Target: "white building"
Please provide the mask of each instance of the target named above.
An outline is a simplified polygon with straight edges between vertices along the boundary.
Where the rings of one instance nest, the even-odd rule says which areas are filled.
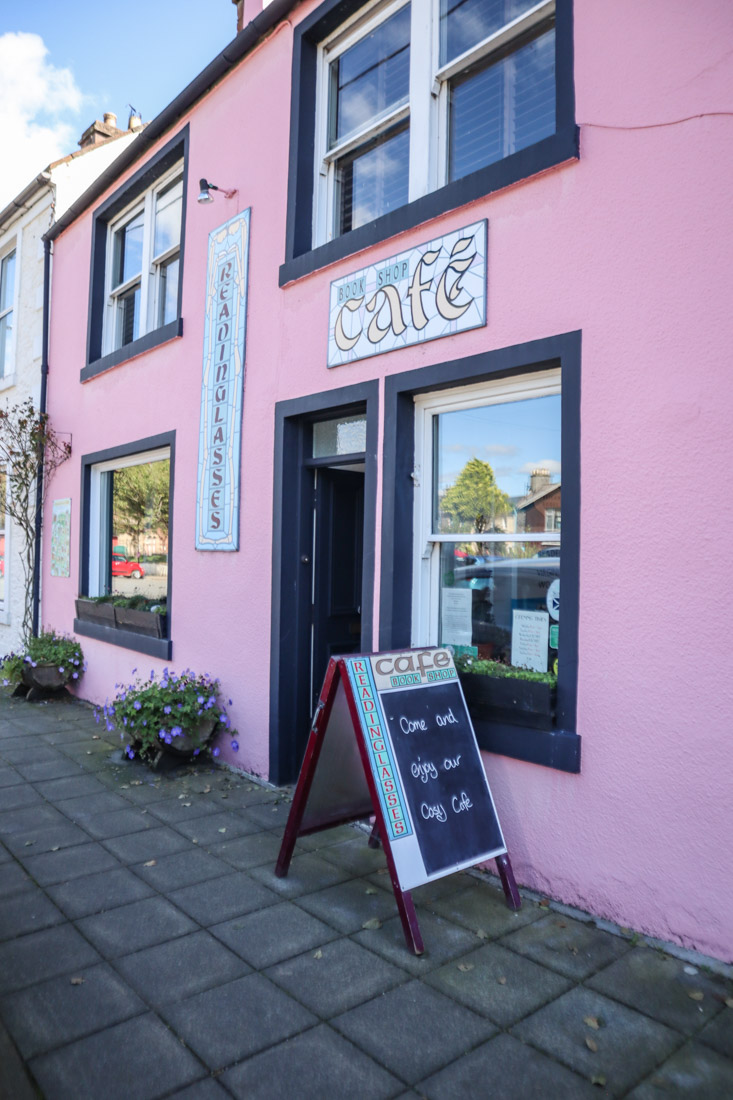
[[[130,144],[142,127],[139,119],[131,118],[129,130],[117,129],[115,114],[105,114],[103,121],[95,121],[82,135],[79,150],[48,165],[0,212],[0,406],[9,408],[31,398],[38,409],[41,393],[43,336],[44,263],[43,234]],[[25,581],[19,553],[21,542],[19,533],[1,508],[0,513],[0,655],[11,651],[21,642]]]

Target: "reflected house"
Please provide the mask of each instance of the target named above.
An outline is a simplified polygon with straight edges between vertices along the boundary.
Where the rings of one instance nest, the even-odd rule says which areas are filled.
[[[500,722],[477,713],[474,724],[510,848],[518,845],[521,882],[629,926],[732,960],[733,873],[709,838],[729,834],[729,686],[719,653],[729,625],[724,601],[709,601],[701,633],[698,600],[659,597],[690,574],[681,544],[658,550],[670,518],[667,499],[647,491],[651,461],[675,470],[675,492],[718,517],[720,442],[730,438],[733,376],[728,368],[730,250],[722,246],[731,218],[728,118],[700,116],[731,97],[730,4],[707,5],[703,35],[696,6],[677,4],[662,34],[651,5],[625,4],[622,39],[615,5],[578,0],[434,0],[244,0],[237,37],[142,132],[108,172],[46,234],[53,247],[49,409],[57,428],[73,435],[73,455],[55,474],[51,497],[71,500],[70,575],[53,575],[44,557],[42,623],[81,635],[89,665],[80,690],[99,703],[138,667],[192,669],[219,677],[240,734],[238,755],[222,743],[220,760],[283,784],[297,778],[325,668],[332,654],[450,645],[492,685],[497,661],[528,669],[556,694],[540,725],[532,698]],[[118,581],[167,603],[163,637],[75,620],[75,600],[106,592],[112,542],[133,554],[166,554],[165,572]],[[726,592],[729,577],[717,530],[703,531],[706,589]],[[694,637],[694,671],[681,683],[678,646]],[[621,39],[642,45],[623,54],[624,81],[618,80]],[[679,904],[680,880],[696,906]]]

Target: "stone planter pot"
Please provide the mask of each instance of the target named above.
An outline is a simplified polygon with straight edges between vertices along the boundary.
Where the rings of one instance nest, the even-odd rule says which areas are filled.
[[[182,759],[189,759],[197,748],[203,749],[211,739],[214,733],[217,723],[215,718],[203,718],[194,732],[190,733],[184,732],[182,736],[173,738],[170,745],[161,740],[146,758],[152,768],[156,768],[164,756]],[[140,752],[140,743],[136,742],[132,744],[136,752]]]
[[[556,703],[556,686],[551,684],[507,677],[496,677],[474,673],[460,675],[460,680],[471,716],[473,720],[515,724],[538,729],[549,729],[553,728]]]
[[[43,692],[54,691],[64,687],[69,678],[68,674],[59,672],[59,666],[55,663],[37,663],[35,668],[28,664],[24,665],[22,676],[24,684],[30,689],[35,689]]]
[[[115,607],[110,603],[101,603],[86,599],[80,598],[76,600],[76,616],[78,620],[84,621],[114,628],[115,624]]]
[[[120,607],[114,607],[114,623],[117,628],[153,637],[167,637],[167,615],[149,611]]]

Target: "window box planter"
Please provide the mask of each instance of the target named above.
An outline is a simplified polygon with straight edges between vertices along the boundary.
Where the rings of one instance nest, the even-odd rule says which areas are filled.
[[[120,607],[114,607],[114,624],[117,628],[153,637],[163,638],[167,636],[167,615],[156,612]]]
[[[459,677],[470,713],[474,720],[514,724],[537,729],[553,729],[556,703],[556,685],[521,679],[473,673],[463,673]]]
[[[92,623],[103,626],[115,627],[115,609],[111,603],[102,603],[88,599],[80,598],[76,600],[76,616],[79,620]]]

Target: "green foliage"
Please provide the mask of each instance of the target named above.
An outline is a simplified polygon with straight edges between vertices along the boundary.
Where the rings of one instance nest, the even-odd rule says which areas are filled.
[[[138,678],[130,685],[117,684],[117,694],[111,703],[107,702],[95,715],[97,721],[104,720],[108,731],[118,729],[121,740],[127,740],[126,753],[131,760],[136,754],[148,760],[155,758],[163,745],[179,745],[196,756],[205,748],[211,737],[226,729],[232,738],[231,747],[237,752],[238,744],[227,711],[220,699],[221,686],[218,680],[186,670],[178,675],[165,668],[159,680],[152,671],[149,679]],[[201,732],[214,721],[214,731]],[[212,749],[212,756],[218,756],[219,748]]]
[[[18,540],[19,553],[25,585],[24,609],[22,627],[24,639],[30,638],[32,631],[33,607],[33,576],[36,535],[36,515],[39,502],[37,496],[40,479],[44,493],[56,468],[71,455],[71,446],[68,442],[59,440],[49,421],[48,415],[36,409],[31,398],[24,402],[0,408],[0,497],[5,503],[5,511],[12,520],[20,536]]]
[[[557,672],[549,672],[544,673],[504,664],[489,659],[481,660],[462,655],[454,658],[455,666],[459,673],[466,674],[473,674],[546,683],[554,686],[557,682]]]
[[[22,652],[7,654],[3,659],[0,668],[3,686],[21,682],[24,665],[28,665],[33,668],[40,664],[53,664],[63,672],[66,682],[78,680],[85,670],[86,666],[81,646],[74,638],[51,630],[42,632],[36,637],[32,637]]]
[[[113,483],[113,505],[115,532],[118,536],[125,532],[135,538],[138,555],[143,532],[154,533],[161,530],[168,531],[170,462],[166,459],[122,468],[115,471]]]
[[[499,489],[491,464],[473,456],[466,464],[455,482],[445,493],[440,502],[441,513],[448,519],[448,529],[453,531],[470,530],[480,533],[497,530],[496,519],[511,513],[512,507],[508,496]]]
[[[150,598],[137,594],[129,597],[113,596],[106,598],[108,602],[112,602],[115,607],[126,608],[133,610],[149,611],[161,614],[166,614],[167,610],[167,601],[166,597],[154,598]]]

